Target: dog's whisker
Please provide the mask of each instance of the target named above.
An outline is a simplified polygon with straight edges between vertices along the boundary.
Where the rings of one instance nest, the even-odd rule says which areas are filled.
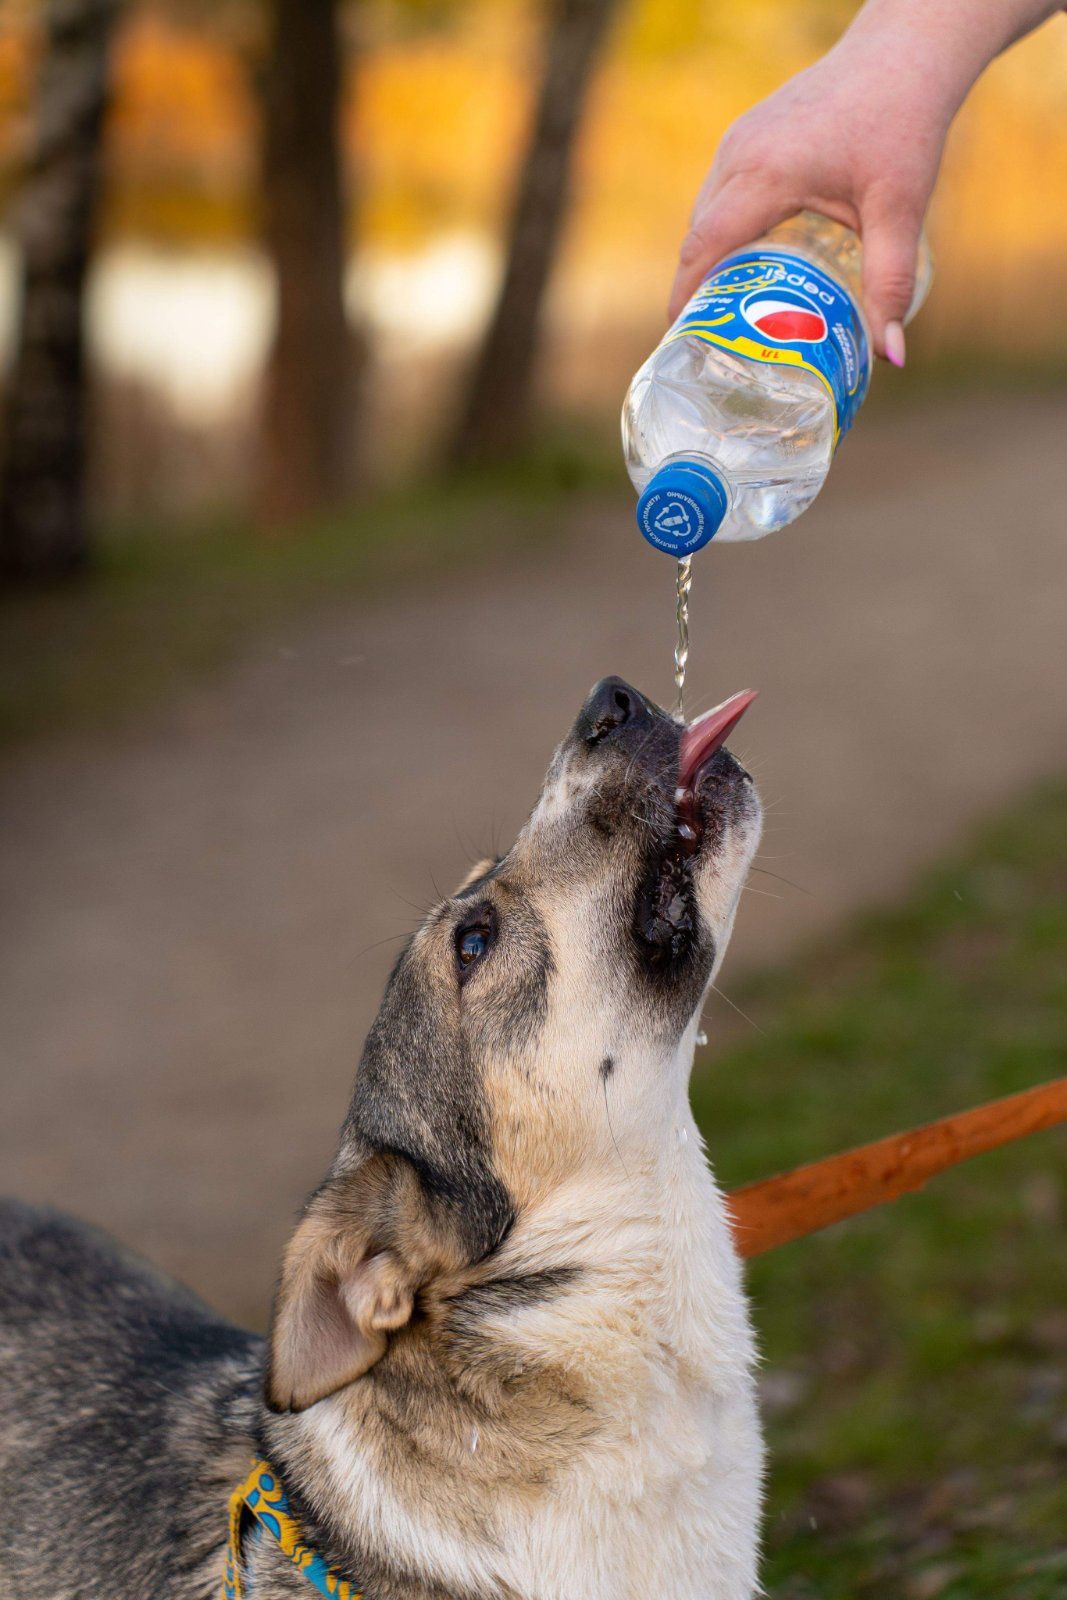
[[[432,907],[432,903],[421,904],[410,900],[396,889],[390,889],[393,896],[411,909],[421,921],[426,917]]]
[[[366,955],[388,944],[401,940],[411,938],[410,930],[405,930],[401,932],[392,934],[365,946],[356,952],[352,959],[356,962]]]
[[[653,730],[650,729],[646,734],[630,757],[624,777],[624,784],[628,785],[638,762],[653,738]]]
[[[601,1083],[603,1091],[605,1111],[610,1134],[616,1155],[627,1179],[630,1175],[615,1135],[611,1117],[607,1088],[607,1079],[609,1075],[602,1068],[600,1073]]]
[[[713,982],[708,986],[739,1015],[757,1031],[764,1035],[766,1031]]]
[[[795,882],[782,874],[774,872],[767,868],[755,865],[751,865],[750,871],[760,873],[771,877],[794,889],[798,892],[808,896],[812,895],[813,891]]]

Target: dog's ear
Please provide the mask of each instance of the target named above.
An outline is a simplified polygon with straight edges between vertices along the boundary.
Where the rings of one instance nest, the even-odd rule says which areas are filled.
[[[373,1156],[363,1161],[355,1171],[331,1178],[312,1200],[286,1251],[272,1317],[266,1385],[267,1404],[275,1411],[301,1411],[359,1378],[386,1352],[388,1336],[409,1321],[426,1265],[424,1252],[409,1249],[419,1232],[404,1216],[417,1186],[388,1158]]]

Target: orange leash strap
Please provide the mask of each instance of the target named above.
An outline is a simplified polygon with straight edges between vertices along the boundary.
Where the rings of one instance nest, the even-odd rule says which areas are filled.
[[[1035,1132],[1067,1122],[1067,1076],[1036,1087],[742,1187],[726,1196],[737,1247],[742,1257],[752,1257],[923,1187],[930,1178],[958,1163]]]

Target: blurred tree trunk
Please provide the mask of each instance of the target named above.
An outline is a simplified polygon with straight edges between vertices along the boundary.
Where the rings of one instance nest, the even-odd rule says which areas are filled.
[[[343,297],[346,252],[345,195],[340,129],[343,64],[337,0],[272,0],[273,30],[264,79],[262,169],[265,242],[275,269],[278,300],[277,328],[266,375],[258,497],[260,515],[269,525],[306,517],[340,502],[351,487],[355,434],[355,343],[346,320]]]
[[[553,0],[544,68],[538,102],[509,227],[504,277],[484,341],[475,361],[460,425],[451,447],[452,464],[461,465],[506,456],[522,443],[526,430],[544,296],[568,209],[575,142],[592,73],[619,0]]]
[[[19,338],[6,397],[0,477],[0,572],[5,578],[38,581],[64,576],[87,565],[90,551],[85,489],[88,394],[83,322],[83,301],[102,175],[102,134],[108,94],[110,49],[120,0],[47,0],[43,14],[45,51],[36,93],[34,143],[15,230],[22,257],[22,301]]]

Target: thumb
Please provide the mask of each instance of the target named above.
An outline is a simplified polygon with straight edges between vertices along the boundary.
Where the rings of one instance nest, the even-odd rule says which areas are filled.
[[[923,217],[905,204],[888,204],[884,201],[861,212],[861,229],[863,249],[862,285],[864,302],[876,352],[901,367],[904,363],[903,323],[911,303],[915,287],[917,254]]]

